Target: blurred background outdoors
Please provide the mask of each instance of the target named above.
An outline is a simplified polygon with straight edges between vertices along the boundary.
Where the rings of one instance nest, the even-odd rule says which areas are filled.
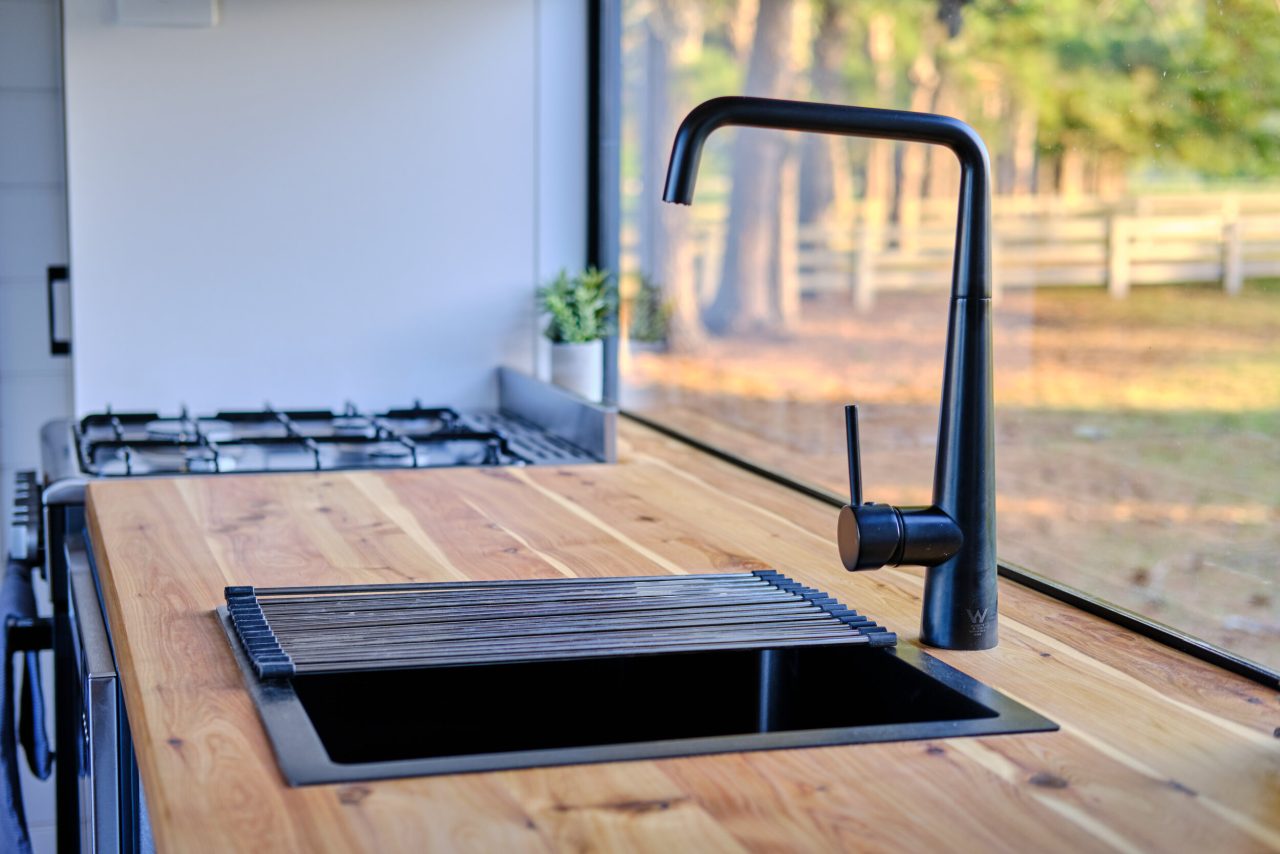
[[[935,112],[961,117],[981,131],[992,153],[997,300],[995,341],[1000,558],[1275,667],[1280,664],[1280,94],[1280,4],[1275,0],[976,0],[626,0],[624,43],[623,403],[626,408],[794,478],[843,494],[847,490],[841,404],[861,403],[867,499],[898,504],[929,504],[959,172],[949,152],[925,146],[757,131],[721,130],[708,142],[693,207],[664,206],[659,199],[675,126],[691,106],[720,94],[748,94]]]

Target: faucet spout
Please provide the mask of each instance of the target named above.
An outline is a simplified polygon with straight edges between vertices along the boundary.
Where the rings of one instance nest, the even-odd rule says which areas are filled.
[[[927,567],[920,638],[930,646],[953,649],[988,649],[997,644],[992,354],[991,331],[990,166],[985,144],[970,126],[953,118],[930,114],[750,97],[720,97],[700,104],[682,121],[675,138],[663,196],[667,202],[691,205],[703,144],[718,127],[741,126],[931,143],[949,148],[962,168],[932,507],[900,508],[861,502],[860,477],[850,504],[841,510],[837,534],[842,561],[850,571],[909,563]],[[851,447],[851,474],[856,447]]]

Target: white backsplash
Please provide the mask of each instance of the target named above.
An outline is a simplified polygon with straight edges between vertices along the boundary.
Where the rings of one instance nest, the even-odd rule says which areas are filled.
[[[128,27],[110,23],[111,0],[68,0],[67,73],[76,409],[194,407],[338,405],[347,398],[370,408],[413,400],[467,406],[494,402],[493,368],[501,363],[532,371],[536,353],[533,287],[561,266],[581,266],[585,252],[586,26],[581,3],[514,0],[478,4],[224,0],[217,26],[200,29]]]

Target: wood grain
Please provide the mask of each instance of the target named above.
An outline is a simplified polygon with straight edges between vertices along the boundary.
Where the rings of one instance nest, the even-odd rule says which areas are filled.
[[[1280,850],[1280,706],[1274,693],[1015,585],[1001,582],[1001,645],[991,652],[934,654],[1063,724],[1058,733],[771,752],[296,788],[286,787],[213,613],[226,584],[276,585],[641,574],[771,567],[829,591],[915,643],[922,581],[910,568],[847,575],[835,555],[831,509],[628,422],[622,432],[622,462],[617,466],[193,478],[91,483],[89,523],[156,839],[162,851],[537,850],[807,850],[968,849],[1080,851]]]

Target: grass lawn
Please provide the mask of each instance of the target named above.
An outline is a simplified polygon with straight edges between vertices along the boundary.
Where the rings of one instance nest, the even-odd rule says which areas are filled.
[[[1067,288],[1009,292],[997,305],[995,327],[1000,556],[1280,668],[1280,291],[1280,282],[1251,282],[1237,298],[1200,286],[1135,287],[1129,298],[1115,301],[1099,288]],[[946,295],[887,295],[865,316],[834,296],[805,302],[799,323],[784,336],[714,339],[687,353],[634,353],[624,364],[625,406],[805,480],[844,492],[842,403],[862,403],[867,497],[897,503],[928,503],[945,337]]]

